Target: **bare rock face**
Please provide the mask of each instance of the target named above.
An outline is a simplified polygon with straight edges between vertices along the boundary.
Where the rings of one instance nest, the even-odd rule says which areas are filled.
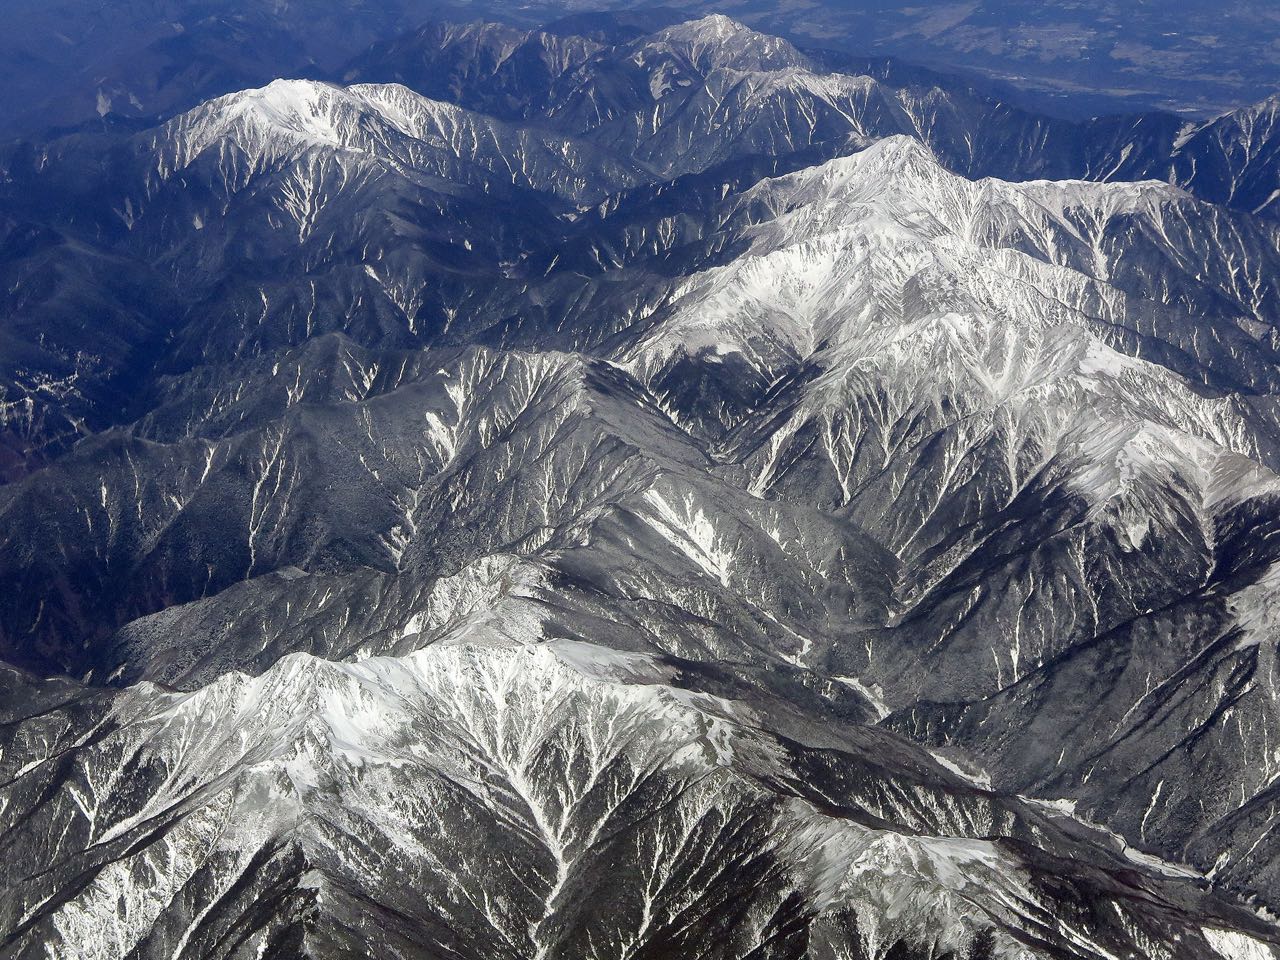
[[[425,29],[368,55],[343,85],[296,79],[217,98],[154,128],[102,140],[64,137],[5,184],[0,254],[15,349],[5,360],[0,504],[0,953],[13,957],[758,958],[1277,959],[1280,531],[1280,231],[1261,205],[1216,196],[1200,181],[1093,163],[1120,140],[1013,115],[994,128],[968,98],[835,71],[787,43],[714,16],[622,40],[482,27]],[[1264,154],[1222,149],[1244,192],[1277,175]],[[1233,139],[1226,121],[1179,136],[1176,156]]]

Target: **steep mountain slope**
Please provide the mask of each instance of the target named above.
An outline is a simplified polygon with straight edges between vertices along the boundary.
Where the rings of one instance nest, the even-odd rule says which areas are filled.
[[[810,745],[779,738],[758,709],[672,685],[674,666],[561,639],[529,646],[539,618],[533,609],[507,623],[504,640],[479,633],[405,657],[344,666],[292,655],[255,680],[231,673],[192,696],[139,687],[105,714],[97,703],[60,702],[43,723],[59,725],[61,791],[9,832],[42,857],[72,856],[83,880],[51,891],[47,874],[19,882],[4,908],[19,932],[15,954],[67,947],[85,956],[246,954],[366,956],[373,945],[387,956],[772,956],[928,956],[986,940],[988,955],[1051,956],[1172,947],[1168,957],[1234,956],[1222,944],[1262,944],[1219,925],[1242,922],[1241,915],[1206,913],[1203,931],[1179,919],[1201,900],[1111,854],[1110,871],[1064,865],[1082,847],[1034,805],[998,800],[901,745],[876,736]],[[123,796],[103,778],[125,757],[152,774],[146,794]],[[10,795],[28,803],[46,776],[44,763],[18,775]]]
[[[298,343],[309,336],[339,330],[376,341],[396,337],[405,345],[445,328],[477,276],[503,284],[503,264],[548,244],[564,214],[642,179],[636,164],[543,130],[513,126],[391,86],[339,88],[311,81],[278,81],[265,88],[219,98],[148,133],[108,146],[72,138],[9,194],[14,218],[6,265],[11,306],[25,321],[9,331],[16,348],[6,354],[5,422],[18,457],[62,445],[80,431],[72,425],[88,418],[93,430],[131,416],[96,380],[126,370],[135,393],[153,364],[174,368]],[[119,345],[101,341],[97,324],[67,324],[68,301],[115,333]],[[79,395],[90,390],[98,409],[87,410]],[[32,370],[31,353],[48,357]],[[135,395],[132,411],[146,410]]]
[[[17,956],[1020,958],[1279,958],[1277,867],[1276,537],[1280,521],[1279,229],[1269,220],[1156,182],[965,179],[908,88],[829,72],[788,44],[714,17],[623,43],[477,29],[421,35],[474,73],[423,72],[440,97],[466,80],[463,107],[390,83],[281,82],[216,99],[141,134],[60,140],[7,185],[16,361],[27,421],[8,408],[13,480],[0,488],[0,659],[5,660],[0,775],[0,952]],[[44,390],[97,331],[64,325],[81,303],[123,320],[72,390]],[[65,450],[57,415],[85,438]],[[538,95],[512,99],[532,70]]]
[[[1280,96],[1274,96],[1253,106],[1228,113],[1207,123],[1181,131],[1174,145],[1172,179],[1184,184],[1194,184],[1210,201],[1225,203],[1255,212],[1274,216],[1280,203],[1280,185],[1276,184],[1275,169],[1280,150],[1280,125],[1277,120],[1280,109]]]
[[[734,204],[757,224],[749,253],[694,279],[670,318],[627,355],[628,365],[668,405],[699,410],[690,427],[721,439],[720,459],[743,466],[741,481],[758,494],[823,506],[854,523],[893,555],[897,574],[883,625],[834,645],[830,668],[875,684],[901,727],[946,744],[949,724],[963,723],[968,748],[998,753],[1013,789],[1084,790],[1109,817],[1126,808],[1131,836],[1155,837],[1162,821],[1187,844],[1245,806],[1266,811],[1274,801],[1269,735],[1277,716],[1271,661],[1253,626],[1272,561],[1254,537],[1274,523],[1276,431],[1271,350],[1243,331],[1240,300],[1216,323],[1195,307],[1198,326],[1190,343],[1184,294],[1151,278],[1163,271],[1141,234],[1203,233],[1218,213],[1159,187],[972,184],[947,175],[912,142],[887,140],[852,158],[760,185]],[[1134,660],[1127,648],[1149,632],[1184,643],[1162,668],[1139,656],[1145,680],[1120,672],[1100,690],[1099,662]],[[1114,705],[1115,729],[1069,740],[1011,737],[1020,728],[1071,731],[1087,689],[1093,718],[1101,701]],[[1223,776],[1233,787],[1211,802],[1195,787],[1194,758],[1235,756],[1242,767]],[[765,410],[726,407],[745,376],[753,379]],[[1182,710],[1150,698],[1166,685],[1191,684]],[[1239,855],[1253,856],[1268,834],[1263,812]],[[1124,779],[1130,802],[1116,801],[1117,780],[1090,781],[1104,764]],[[1124,288],[1137,280],[1159,293],[1146,303]],[[983,724],[1005,700],[1019,716]],[[720,397],[717,409],[691,402],[693,395]],[[1069,754],[1083,758],[1075,775],[1064,773]],[[1166,806],[1135,801],[1157,796],[1164,781]],[[1275,234],[1267,232],[1262,246],[1275,258]],[[1199,376],[1187,380],[1189,353]],[[1091,233],[1078,230],[1087,209]]]

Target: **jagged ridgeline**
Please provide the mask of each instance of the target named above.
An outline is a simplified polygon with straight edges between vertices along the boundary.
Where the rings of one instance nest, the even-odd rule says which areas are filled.
[[[1274,102],[1198,125],[1156,115],[1073,123],[1023,112],[932,76],[891,71],[873,79],[717,16],[650,31],[600,17],[585,37],[486,25],[428,27],[362,55],[330,82],[287,79],[207,101],[145,131],[69,134],[10,154],[1,191],[0,472],[0,955],[18,958],[398,958],[420,960],[1275,960],[1280,957],[1280,688],[1275,655],[1280,614],[1280,187]]]

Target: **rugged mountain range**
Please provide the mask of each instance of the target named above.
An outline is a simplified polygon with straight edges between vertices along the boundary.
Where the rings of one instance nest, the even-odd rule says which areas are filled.
[[[1148,2],[1118,3],[1108,0],[1077,0],[1050,8],[1031,0],[925,0],[907,5],[885,0],[846,0],[839,2],[775,3],[767,0],[736,0],[729,4],[702,3],[693,8],[703,13],[724,12],[764,32],[784,35],[795,42],[898,56],[954,71],[961,70],[1016,91],[1023,102],[1034,102],[1079,116],[1160,108],[1201,116],[1271,94],[1280,75],[1280,59],[1275,41],[1280,11],[1264,0],[1182,0],[1175,6]],[[604,5],[626,7],[619,0]]]
[[[1035,116],[886,63],[862,72],[713,16],[666,27],[596,18],[531,33],[500,26],[427,27],[349,63],[341,84],[292,79],[217,97],[148,130],[69,134],[12,156],[3,189],[5,455],[0,500],[0,744],[0,952],[17,957],[1130,958],[1279,958],[1280,685],[1276,673],[1280,506],[1280,242],[1271,104],[1195,127],[1157,116],[1074,124]]]
[[[567,133],[582,135],[617,125],[646,138],[646,126],[695,124],[699,132],[718,127],[705,113],[719,109],[736,124],[756,122],[781,142],[736,143],[738,149],[779,156],[807,145],[839,143],[843,138],[899,132],[925,140],[949,168],[971,177],[1125,180],[1160,179],[1185,187],[1213,202],[1275,215],[1275,163],[1280,144],[1275,97],[1202,123],[1159,112],[1074,121],[1029,111],[956,79],[887,59],[870,60],[819,49],[805,52],[782,40],[743,30],[728,18],[712,16],[702,22],[717,25],[689,38],[680,24],[635,40],[632,24],[596,29],[588,38],[563,32],[583,26],[572,19],[533,31],[492,24],[430,24],[393,42],[377,44],[334,76],[344,82],[400,82],[422,93],[509,119],[550,121]],[[647,116],[656,100],[661,116]]]
[[[502,21],[522,29],[550,23],[550,31],[612,42],[633,38],[693,17],[720,12],[803,46],[821,46],[866,56],[890,56],[967,76],[1017,102],[1077,117],[1160,109],[1201,119],[1270,95],[1280,81],[1279,14],[1268,0],[1181,0],[1176,10],[1155,3],[1082,0],[1048,12],[1031,0],[925,0],[907,5],[879,0],[807,0],[803,3],[742,0],[645,7],[613,0],[600,0],[601,15],[568,0],[382,0],[115,0],[107,7],[97,0],[8,0],[0,10],[0,138],[39,135],[50,127],[96,121],[137,122],[183,110],[202,100],[285,76],[325,76],[372,43],[398,45],[397,36],[431,18]]]

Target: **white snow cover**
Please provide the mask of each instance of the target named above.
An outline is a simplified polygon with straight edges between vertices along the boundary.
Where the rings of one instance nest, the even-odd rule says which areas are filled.
[[[1275,960],[1280,954],[1274,947],[1240,932],[1206,927],[1203,931],[1204,936],[1222,960]]]
[[[1138,216],[1160,230],[1163,219],[1183,215],[1187,196],[1169,184],[970,181],[945,171],[927,148],[909,137],[890,137],[852,155],[762,183],[731,202],[725,220],[740,225],[752,244],[747,255],[684,280],[672,315],[618,360],[643,380],[653,380],[678,356],[742,359],[767,384],[801,361],[814,361],[823,371],[783,430],[794,435],[805,420],[836,418],[858,393],[879,382],[904,408],[886,411],[885,429],[912,404],[954,405],[974,417],[1008,416],[1044,454],[1079,458],[1086,465],[1073,482],[1099,509],[1143,478],[1185,477],[1194,483],[1203,510],[1273,488],[1277,478],[1258,464],[1259,441],[1234,399],[1209,396],[1166,367],[1124,353],[1106,341],[1098,319],[1121,325],[1129,298],[1107,282],[1109,258],[1099,244],[1105,225],[1116,217]],[[1134,550],[1144,542],[1142,519],[1135,517],[1126,536]],[[775,464],[789,441],[779,432],[769,455]],[[763,474],[755,488],[762,493],[771,478]],[[857,446],[854,435],[834,441]]]
[[[360,179],[358,173],[372,168],[411,181],[424,176],[462,183],[485,175],[513,184],[563,194],[567,199],[600,196],[638,183],[642,175],[636,167],[586,145],[531,126],[515,126],[452,104],[428,99],[399,84],[358,84],[346,88],[311,80],[277,80],[262,88],[245,90],[214,99],[162,125],[147,145],[155,154],[155,177],[163,183],[204,155],[217,155],[229,193],[244,189],[255,174],[269,169],[292,174],[299,182],[294,189],[317,194],[316,202],[328,202],[322,175],[336,170],[339,190]]]

